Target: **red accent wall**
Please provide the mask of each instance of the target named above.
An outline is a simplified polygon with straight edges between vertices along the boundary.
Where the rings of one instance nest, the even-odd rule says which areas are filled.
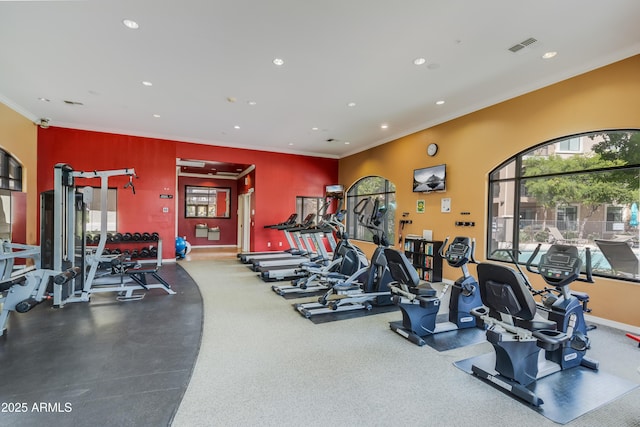
[[[260,251],[269,249],[278,250],[277,243],[285,240],[278,231],[263,229],[264,225],[281,222],[295,212],[295,196],[324,196],[325,185],[338,183],[338,160],[215,146],[107,133],[52,127],[38,130],[38,192],[53,189],[53,169],[56,163],[67,163],[76,170],[107,170],[127,168],[134,168],[139,178],[135,180],[136,195],[122,188],[129,180],[125,177],[115,177],[109,180],[110,187],[118,187],[118,229],[123,232],[158,232],[164,241],[163,258],[174,257],[174,244],[177,217],[174,199],[161,199],[159,194],[169,194],[176,197],[176,158],[217,161],[256,165],[256,169],[247,176],[247,185],[242,178],[232,190],[232,218],[237,217],[237,195],[254,188],[251,249]],[[236,228],[228,233],[232,243],[236,243],[237,233]],[[79,185],[99,185],[98,180],[93,180]],[[169,208],[165,214],[162,208]]]
[[[109,186],[118,188],[117,208],[118,212],[118,232],[158,232],[163,242],[163,257],[170,258],[174,256],[175,226],[175,201],[171,199],[161,199],[159,194],[170,194],[175,196],[175,142],[155,139],[51,127],[47,129],[38,129],[38,192],[53,189],[53,174],[55,163],[66,163],[77,171],[110,170],[133,168],[139,179],[134,179],[135,195],[128,189],[123,188],[128,181],[127,176],[118,176],[109,179]],[[76,180],[78,186],[100,186],[100,179]],[[168,207],[169,211],[164,214],[163,207]]]
[[[252,208],[256,214],[252,216],[251,233],[251,251],[281,250],[277,243],[287,244],[281,231],[264,229],[265,225],[280,223],[296,210],[296,196],[310,196],[323,197],[326,185],[338,183],[338,160],[278,153],[186,143],[181,143],[176,146],[176,155],[180,158],[206,160],[255,165],[255,169],[249,176],[249,181],[255,190],[253,199],[255,204]],[[239,190],[241,195],[247,191]]]

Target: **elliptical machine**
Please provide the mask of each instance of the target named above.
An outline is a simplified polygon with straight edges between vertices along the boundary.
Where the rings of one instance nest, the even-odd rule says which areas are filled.
[[[379,206],[378,199],[368,198],[360,201],[354,210],[358,218],[359,224],[373,231],[373,241],[377,246],[372,256],[368,266],[358,270],[347,279],[334,284],[315,302],[295,304],[293,308],[306,318],[316,315],[347,311],[359,310],[363,309],[369,311],[375,306],[386,306],[392,304],[392,297],[389,285],[392,280],[384,253],[384,249],[389,245],[382,227],[382,221],[387,209]]]
[[[427,282],[420,283],[416,270],[403,253],[392,249],[386,249],[385,253],[392,277],[395,282],[391,286],[391,291],[394,295],[393,301],[400,307],[403,317],[402,322],[390,322],[390,329],[419,346],[425,345],[424,337],[438,333],[473,327],[477,326],[476,318],[471,315],[471,310],[482,305],[477,280],[469,273],[467,264],[471,262],[475,263],[474,255],[475,241],[467,237],[456,237],[447,248],[448,236],[439,251],[441,256],[450,266],[462,269],[463,275],[455,281],[452,285],[446,284],[438,298],[436,290]],[[448,321],[437,323],[437,316],[441,305],[441,301],[450,286],[452,289],[449,302]]]
[[[356,246],[351,243],[342,223],[347,210],[341,210],[326,223],[333,228],[339,240],[333,254],[333,258],[328,265],[309,262],[303,263],[296,270],[301,277],[292,280],[290,285],[273,285],[271,289],[279,295],[284,296],[295,294],[302,296],[326,291],[333,285],[347,280],[358,271],[368,266],[368,260],[362,251]]]
[[[600,363],[585,356],[590,345],[584,319],[582,302],[571,293],[569,285],[577,280],[592,283],[590,250],[586,247],[586,278],[581,277],[582,261],[575,246],[554,244],[541,257],[536,270],[532,264],[540,249],[539,244],[527,262],[527,269],[542,276],[544,280],[558,295],[553,301],[548,303],[548,319],[537,314],[538,307],[522,275],[509,267],[492,263],[480,263],[477,267],[480,291],[485,307],[472,310],[472,314],[487,325],[487,339],[494,347],[496,358],[494,367],[472,365],[471,369],[474,374],[504,389],[534,406],[539,406],[544,403],[532,386],[537,380],[562,370],[582,366],[596,371]]]

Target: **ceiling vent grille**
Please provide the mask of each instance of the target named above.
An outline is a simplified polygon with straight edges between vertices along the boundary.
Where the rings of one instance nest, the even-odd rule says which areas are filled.
[[[79,106],[85,105],[81,102],[66,100],[64,100],[63,102],[68,105],[81,105]]]
[[[538,41],[534,38],[529,38],[509,48],[508,50],[514,53],[521,51],[521,50],[531,46]]]

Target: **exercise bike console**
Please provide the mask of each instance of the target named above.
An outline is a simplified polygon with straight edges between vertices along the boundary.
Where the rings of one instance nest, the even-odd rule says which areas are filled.
[[[528,260],[526,266],[528,271],[541,275],[547,284],[551,285],[557,288],[564,287],[575,281],[580,281],[593,283],[591,267],[591,256],[589,247],[585,248],[585,255],[586,261],[585,265],[586,273],[586,278],[581,278],[581,272],[583,264],[576,247],[572,246],[555,244],[550,247],[546,253],[541,256],[537,269],[533,268],[533,262],[539,252],[541,245],[538,245]]]

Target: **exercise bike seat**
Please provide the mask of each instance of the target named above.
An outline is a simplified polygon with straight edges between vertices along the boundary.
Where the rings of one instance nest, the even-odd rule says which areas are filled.
[[[513,318],[514,326],[520,327],[532,331],[554,331],[558,328],[556,322],[547,320],[541,316],[536,315],[533,319],[526,320],[519,318]]]

